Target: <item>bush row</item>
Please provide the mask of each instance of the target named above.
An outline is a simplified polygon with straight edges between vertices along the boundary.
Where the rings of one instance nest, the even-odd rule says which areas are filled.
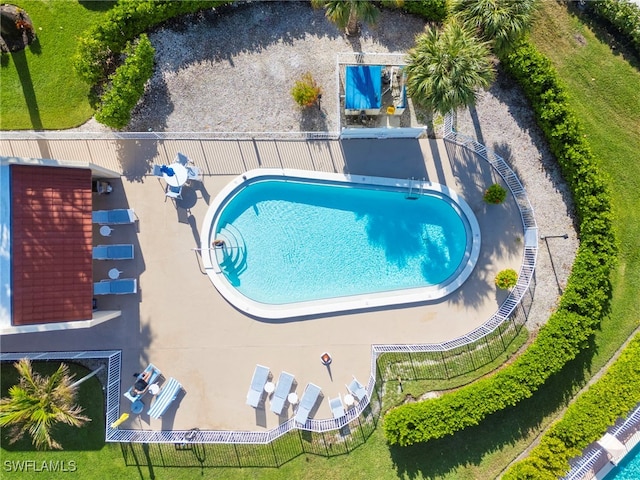
[[[630,1],[610,0],[600,0],[587,3],[591,11],[611,24],[622,34],[628,38],[636,53],[640,56],[640,6]]]
[[[128,124],[131,118],[131,112],[138,102],[144,92],[146,82],[151,78],[153,71],[155,50],[146,34],[142,34],[136,43],[129,43],[125,48],[126,57],[123,64],[117,68],[115,73],[110,78],[110,83],[101,99],[101,103],[95,116],[97,121],[113,128],[123,128]]]
[[[594,384],[569,407],[561,420],[554,424],[542,438],[539,444],[532,450],[527,458],[513,465],[502,478],[506,480],[557,478],[565,475],[570,468],[569,459],[580,454],[584,448],[601,437],[619,418],[629,413],[637,404],[640,397],[640,335],[636,335],[620,356],[601,379]]]
[[[128,42],[134,40],[138,35],[163,22],[179,15],[192,13],[205,9],[213,8],[230,2],[230,0],[182,0],[178,1],[168,0],[120,0],[112,9],[108,11],[101,22],[93,25],[78,40],[78,45],[74,60],[74,67],[79,76],[93,86],[103,81],[112,65],[116,56],[123,51]]]
[[[609,274],[615,260],[616,250],[612,225],[610,194],[582,133],[579,123],[566,102],[566,94],[549,61],[530,44],[523,43],[503,60],[505,67],[522,86],[531,103],[537,119],[572,191],[579,221],[581,243],[563,296],[557,311],[551,316],[530,348],[511,365],[494,375],[459,390],[436,399],[404,405],[388,412],[384,419],[384,430],[388,443],[404,446],[439,438],[477,424],[489,415],[532,396],[550,376],[558,372],[585,348],[603,316],[608,310],[611,293]]]
[[[437,22],[443,21],[447,15],[447,9],[446,0],[418,0],[416,1],[405,1],[402,6],[404,11],[421,16],[426,20]],[[390,0],[382,3],[384,5],[394,3]]]

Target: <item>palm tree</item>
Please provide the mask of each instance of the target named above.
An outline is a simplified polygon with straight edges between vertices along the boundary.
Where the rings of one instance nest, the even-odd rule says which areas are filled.
[[[68,365],[62,364],[50,377],[44,377],[33,371],[31,363],[28,359],[22,359],[14,364],[20,375],[19,383],[9,388],[9,397],[0,399],[0,427],[10,427],[10,443],[14,443],[28,433],[37,449],[62,449],[61,445],[51,437],[51,431],[53,426],[60,422],[77,427],[81,426],[90,419],[80,414],[84,410],[75,403],[75,398],[78,387],[71,384],[73,377],[68,374]]]
[[[474,27],[482,39],[492,42],[494,51],[499,56],[505,54],[517,44],[530,26],[535,2],[530,0],[452,0],[451,9],[466,24]]]
[[[476,91],[479,87],[487,88],[495,76],[487,42],[480,42],[473,34],[458,21],[452,20],[440,30],[428,26],[424,32],[416,37],[416,45],[408,52],[407,79],[407,92],[415,102],[430,110],[443,115],[452,110],[475,103]]]
[[[339,28],[344,29],[347,36],[356,35],[360,32],[359,21],[361,20],[366,23],[373,24],[377,21],[379,11],[371,0],[310,0],[314,8],[326,8],[326,17],[335,23]],[[403,0],[394,0],[394,3],[399,6],[403,4]]]

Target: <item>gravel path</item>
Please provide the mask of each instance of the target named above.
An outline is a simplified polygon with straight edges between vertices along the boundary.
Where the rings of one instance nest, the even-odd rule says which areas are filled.
[[[334,131],[338,130],[336,54],[340,52],[405,52],[412,46],[415,35],[424,29],[425,21],[400,12],[384,10],[375,28],[364,27],[358,39],[348,39],[317,10],[302,2],[254,2],[181,19],[151,34],[150,38],[156,49],[157,66],[146,93],[133,115],[129,131],[287,132],[292,131]],[[531,329],[544,322],[555,307],[560,289],[564,288],[578,245],[573,219],[570,196],[522,93],[508,78],[500,74],[488,92],[482,92],[476,107],[458,113],[458,130],[485,144],[506,159],[517,172],[527,191],[534,210],[541,235],[552,236],[568,234],[568,239],[554,237],[541,241],[536,278],[535,300],[528,318]],[[310,72],[323,89],[322,110],[299,111],[289,92],[294,81],[305,72]],[[107,130],[92,120],[76,130]]]

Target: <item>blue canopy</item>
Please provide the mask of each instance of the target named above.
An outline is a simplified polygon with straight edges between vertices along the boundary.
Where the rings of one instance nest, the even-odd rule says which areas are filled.
[[[346,66],[345,109],[350,110],[357,110],[378,109],[381,107],[382,71],[382,66],[370,65],[366,66]]]

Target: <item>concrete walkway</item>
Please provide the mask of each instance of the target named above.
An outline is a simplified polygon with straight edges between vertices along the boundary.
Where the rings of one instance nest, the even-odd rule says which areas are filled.
[[[118,226],[109,241],[115,243],[134,243],[136,260],[120,267],[123,277],[139,278],[140,291],[137,295],[99,298],[99,307],[122,309],[122,317],[85,331],[55,332],[7,336],[0,339],[1,351],[36,351],[92,349],[123,349],[122,391],[129,389],[133,375],[151,361],[161,369],[166,378],[173,376],[183,384],[186,392],[161,420],[150,420],[146,413],[132,417],[124,427],[147,429],[218,429],[251,430],[275,427],[291,415],[291,407],[281,418],[263,409],[255,410],[244,404],[255,363],[269,366],[276,379],[282,369],[296,375],[298,395],[309,381],[320,385],[326,398],[346,393],[344,385],[355,375],[364,382],[369,378],[371,343],[435,343],[461,336],[486,321],[506,296],[492,285],[496,273],[504,268],[519,269],[523,249],[521,220],[513,198],[500,206],[488,206],[481,200],[485,187],[498,180],[488,167],[458,147],[447,146],[440,140],[254,141],[250,140],[13,140],[0,140],[0,155],[90,162],[122,172],[122,179],[111,196],[96,198],[95,208],[133,208],[140,221],[134,226]],[[448,185],[462,195],[477,215],[483,239],[479,262],[468,281],[455,293],[435,303],[301,320],[269,322],[248,317],[234,309],[220,296],[202,270],[198,253],[192,250],[199,245],[199,232],[210,199],[235,176],[244,171],[261,167],[290,168],[403,178],[423,178]],[[153,163],[171,163],[177,151],[183,152],[206,172],[202,189],[185,188],[184,200],[177,205],[165,200],[163,184],[149,174]],[[328,403],[324,397],[314,418],[330,418]],[[319,355],[326,350],[334,357],[330,370],[321,364]],[[95,279],[106,278],[107,267],[95,262]],[[122,411],[129,411],[128,401],[123,397]]]

